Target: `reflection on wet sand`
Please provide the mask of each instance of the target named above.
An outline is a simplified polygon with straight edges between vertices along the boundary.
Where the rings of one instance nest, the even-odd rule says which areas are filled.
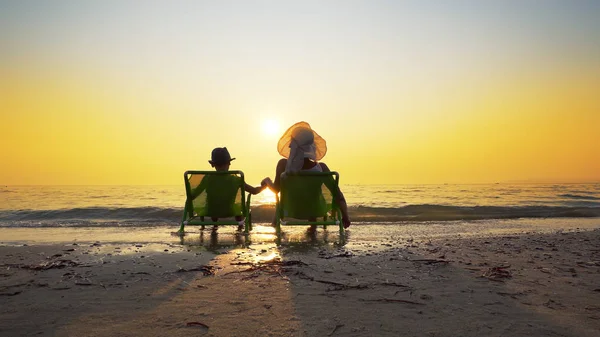
[[[225,253],[233,249],[270,250],[278,247],[293,251],[308,251],[318,247],[339,247],[345,245],[349,237],[348,233],[344,234],[340,234],[337,230],[332,231],[319,229],[320,230],[312,231],[302,226],[292,227],[287,227],[285,231],[277,235],[273,227],[267,226],[256,225],[254,230],[248,234],[241,232],[237,232],[227,228],[220,228],[216,230],[209,229],[198,232],[190,233],[180,237],[180,244],[191,247],[201,247],[205,250],[219,254]]]

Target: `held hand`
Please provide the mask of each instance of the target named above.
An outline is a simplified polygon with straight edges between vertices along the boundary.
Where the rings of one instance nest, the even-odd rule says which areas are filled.
[[[266,186],[272,185],[272,182],[270,178],[268,177],[264,179],[261,182],[261,186],[265,187]]]

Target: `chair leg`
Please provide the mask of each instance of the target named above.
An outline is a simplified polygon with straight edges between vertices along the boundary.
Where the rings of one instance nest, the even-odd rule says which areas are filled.
[[[189,219],[189,208],[188,210],[189,205],[187,201],[184,207],[184,210],[180,226],[179,233],[182,234],[184,233],[184,228],[187,223],[187,222]]]
[[[245,234],[248,234],[251,229],[251,225],[250,216],[249,214],[245,219],[245,226],[244,230]]]

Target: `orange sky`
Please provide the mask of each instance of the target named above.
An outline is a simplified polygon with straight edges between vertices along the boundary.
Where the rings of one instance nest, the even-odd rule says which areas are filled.
[[[596,22],[600,7],[575,8],[560,4],[521,8],[519,2],[502,5],[475,5],[465,8],[407,2],[401,5],[382,2],[320,5],[316,2],[278,3],[258,1],[232,6],[228,3],[158,4],[140,9],[124,4],[71,4],[49,10],[44,3],[0,4],[0,42],[4,51],[0,57],[0,184],[179,184],[186,169],[211,169],[207,161],[213,147],[226,146],[235,158],[232,168],[244,170],[250,184],[272,175],[278,158],[275,145],[280,134],[291,124],[304,119],[327,140],[329,151],[323,161],[341,174],[341,184],[535,182],[573,182],[600,181],[600,24]]]

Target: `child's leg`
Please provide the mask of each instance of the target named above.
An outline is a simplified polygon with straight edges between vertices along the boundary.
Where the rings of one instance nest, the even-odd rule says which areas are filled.
[[[315,225],[310,225],[309,231],[315,232],[317,230],[317,226]],[[307,220],[311,222],[316,222],[317,220],[317,218],[315,217],[311,217]]]
[[[243,221],[243,216],[235,216],[235,220],[239,223],[239,222]],[[238,224],[237,230],[240,231],[244,230],[244,225],[240,224]]]

